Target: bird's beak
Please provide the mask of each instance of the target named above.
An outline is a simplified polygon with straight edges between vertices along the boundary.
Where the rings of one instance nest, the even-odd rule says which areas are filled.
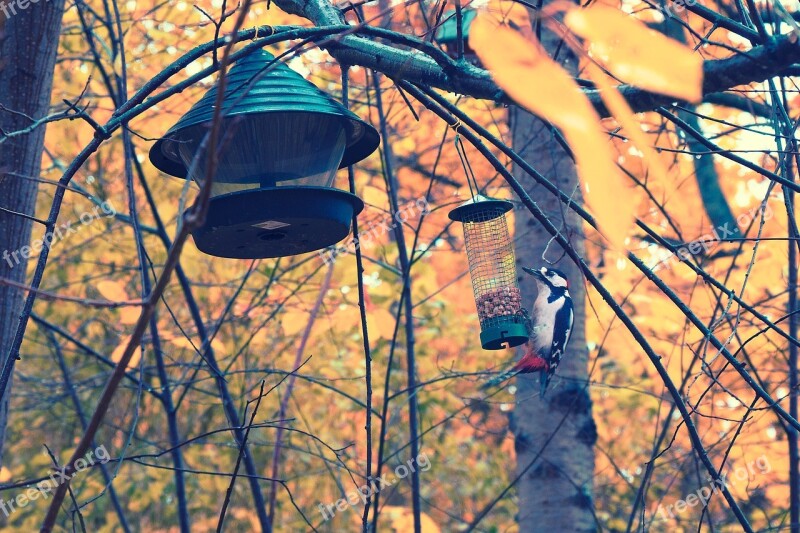
[[[541,280],[544,280],[544,277],[540,271],[526,267],[522,267],[522,270],[527,273]]]

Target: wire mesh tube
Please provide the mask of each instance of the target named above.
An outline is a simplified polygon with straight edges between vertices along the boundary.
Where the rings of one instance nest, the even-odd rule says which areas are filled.
[[[518,286],[514,251],[505,215],[510,208],[510,202],[478,198],[452,211],[451,218],[462,222],[472,284],[482,332],[481,339],[484,349],[495,349],[516,346],[527,341],[527,312],[522,306],[520,290]]]

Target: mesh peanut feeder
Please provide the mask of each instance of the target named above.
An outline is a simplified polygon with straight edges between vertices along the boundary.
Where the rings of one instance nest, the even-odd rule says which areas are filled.
[[[466,249],[476,305],[481,327],[480,341],[485,350],[497,350],[523,344],[528,341],[527,320],[527,311],[523,308],[518,284],[514,252],[505,215],[514,206],[511,202],[488,198],[478,195],[449,213],[449,219],[463,223]]]

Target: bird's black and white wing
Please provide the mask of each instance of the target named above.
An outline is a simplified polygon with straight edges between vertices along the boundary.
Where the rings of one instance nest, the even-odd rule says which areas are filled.
[[[565,304],[558,310],[555,317],[554,332],[551,348],[548,360],[549,366],[548,374],[553,375],[563,356],[570,339],[573,329],[574,317],[572,300],[570,298],[566,298]]]

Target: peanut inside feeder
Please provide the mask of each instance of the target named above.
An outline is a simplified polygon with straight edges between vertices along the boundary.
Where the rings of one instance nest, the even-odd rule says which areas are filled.
[[[505,215],[513,206],[510,201],[492,199],[479,195],[450,212],[449,217],[453,220],[462,222],[471,277],[481,329],[480,339],[483,349],[494,350],[521,345],[529,340],[526,326],[527,312],[522,306],[520,289],[518,285],[514,252]]]

